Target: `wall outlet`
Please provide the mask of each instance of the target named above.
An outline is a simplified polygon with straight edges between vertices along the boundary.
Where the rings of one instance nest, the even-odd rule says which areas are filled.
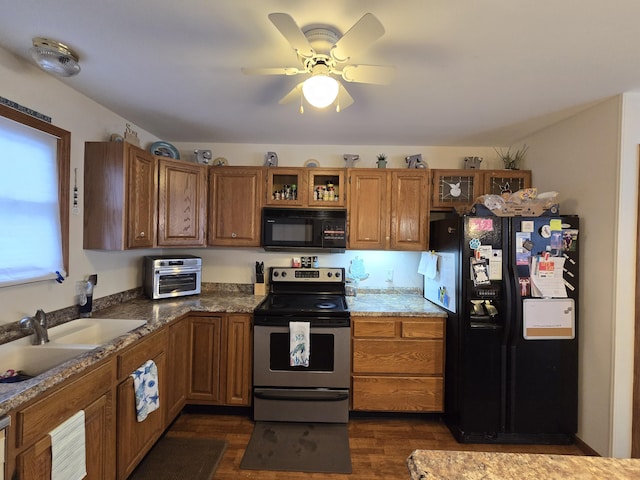
[[[393,269],[387,269],[386,274],[386,282],[393,282]]]

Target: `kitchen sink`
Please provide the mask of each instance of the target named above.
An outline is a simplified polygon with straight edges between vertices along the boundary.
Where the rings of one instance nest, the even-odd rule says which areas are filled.
[[[42,345],[29,345],[12,343],[0,345],[0,368],[3,372],[10,369],[25,375],[25,377],[31,377],[36,376],[88,351],[97,347],[99,345],[54,345],[50,344]]]
[[[49,329],[49,337],[50,341],[58,344],[92,344],[99,345],[108,343],[112,340],[145,324],[146,320],[112,319],[108,319],[80,318]]]
[[[146,320],[80,318],[48,329],[48,335],[51,342],[41,345],[32,345],[30,336],[0,345],[0,375],[9,370],[20,372],[22,376],[15,378],[22,380],[36,376],[86,352],[108,343],[114,339],[145,324]]]

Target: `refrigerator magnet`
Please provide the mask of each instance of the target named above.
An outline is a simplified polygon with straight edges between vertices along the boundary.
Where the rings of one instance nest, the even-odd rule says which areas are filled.
[[[542,225],[540,228],[539,232],[542,238],[550,238],[552,230],[550,225]]]
[[[528,220],[526,221],[521,221],[521,232],[530,233],[534,232],[534,221]]]
[[[490,284],[489,274],[488,269],[488,260],[483,258],[481,259],[471,258],[471,267],[472,275],[474,286],[485,285]]]

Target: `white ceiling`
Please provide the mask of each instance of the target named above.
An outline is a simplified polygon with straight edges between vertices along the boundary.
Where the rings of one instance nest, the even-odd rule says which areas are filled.
[[[32,37],[43,36],[67,43],[80,56],[81,74],[64,82],[165,141],[282,144],[415,145],[505,145],[606,97],[640,88],[640,0],[369,0],[62,0],[32,1],[0,0],[0,46],[27,59]],[[371,12],[381,21],[387,32],[368,49],[352,59],[353,63],[395,65],[398,73],[390,86],[344,83],[356,103],[339,113],[308,108],[300,116],[297,102],[280,106],[277,101],[305,77],[243,75],[241,67],[299,66],[294,51],[266,16],[273,12],[288,12],[302,28],[311,24],[327,24],[344,34],[364,13]]]

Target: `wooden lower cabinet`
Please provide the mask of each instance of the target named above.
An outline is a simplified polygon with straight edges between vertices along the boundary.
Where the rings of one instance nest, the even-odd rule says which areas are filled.
[[[352,410],[415,412],[443,412],[444,367],[444,318],[434,317],[352,317]]]
[[[168,332],[166,328],[146,337],[118,356],[117,417],[117,479],[126,479],[159,438],[165,428],[165,402],[161,400],[166,397],[166,357]],[[144,421],[138,422],[136,416],[136,405],[132,373],[149,359],[154,361],[158,370],[158,381],[160,401],[160,408],[150,413]]]
[[[228,315],[227,325],[228,325],[227,337],[226,374],[226,404],[231,405],[246,406],[250,405],[251,399],[252,375],[252,315],[238,314],[233,315]]]
[[[187,403],[215,405],[249,406],[251,398],[251,314],[203,314],[190,316],[189,321],[190,337],[189,386],[187,397]]]
[[[223,344],[222,340],[223,336],[224,323],[222,315],[194,315],[189,318],[189,328],[190,356],[187,376],[189,380],[187,396],[187,401],[191,403],[218,404],[224,403],[222,390],[223,382],[222,374]]]
[[[188,318],[184,317],[171,323],[168,327],[168,344],[167,365],[166,414],[166,425],[169,425],[180,413],[186,402],[188,387],[188,379],[186,372],[190,356],[189,353],[189,323]]]
[[[48,433],[82,409],[85,414],[85,434],[87,479],[115,479],[115,440],[116,428],[112,386],[115,379],[115,358],[70,381],[55,391],[12,413],[15,420],[15,428],[10,428],[7,463],[7,478],[17,478],[21,480],[51,478],[51,438]]]
[[[215,314],[194,312],[149,335],[94,367],[71,378],[53,390],[45,392],[32,401],[9,413],[12,418],[12,425],[7,431],[6,441],[8,448],[5,470],[6,478],[25,480],[50,478],[52,457],[50,432],[80,410],[84,410],[87,479],[106,480],[127,479],[186,403],[221,405],[249,406],[251,401],[252,355],[252,314]],[[149,359],[154,360],[158,369],[160,408],[152,413],[142,422],[137,421],[132,373]]]

